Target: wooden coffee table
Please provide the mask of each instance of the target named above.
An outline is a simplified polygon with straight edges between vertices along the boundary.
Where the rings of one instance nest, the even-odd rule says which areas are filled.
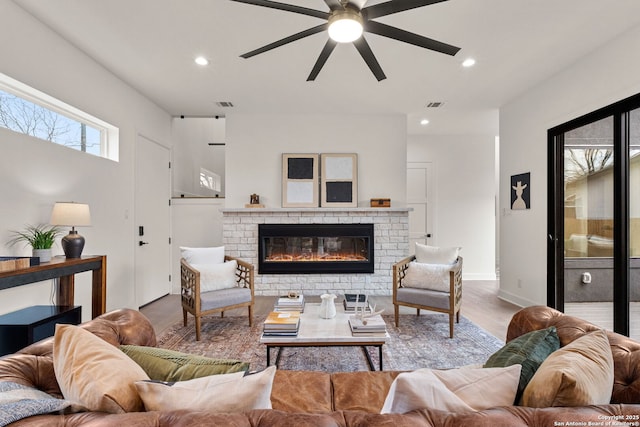
[[[388,332],[381,336],[353,336],[347,319],[353,314],[345,312],[341,304],[336,305],[337,316],[328,320],[319,316],[320,303],[305,303],[305,311],[301,313],[299,330],[297,336],[261,336],[260,343],[266,344],[266,365],[269,366],[271,360],[270,355],[272,347],[278,348],[275,364],[277,366],[279,362],[282,347],[328,347],[359,346],[363,348],[370,370],[375,371],[375,369],[368,347],[377,347],[379,356],[379,369],[383,371],[382,347],[389,338]]]

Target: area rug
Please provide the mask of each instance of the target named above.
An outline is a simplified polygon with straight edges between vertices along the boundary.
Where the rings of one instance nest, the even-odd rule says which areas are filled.
[[[394,327],[393,315],[384,315],[390,338],[383,347],[383,366],[385,370],[412,370],[420,368],[444,369],[484,363],[488,357],[503,346],[503,342],[462,316],[455,328],[454,338],[450,340],[448,316],[435,313],[423,313],[419,316],[411,315],[401,315],[399,328]],[[255,316],[253,326],[249,328],[247,316],[232,316],[221,318],[217,316],[202,318],[201,342],[196,341],[194,319],[190,315],[187,327],[183,326],[181,321],[169,328],[158,337],[158,347],[215,358],[231,358],[250,362],[252,370],[266,368],[266,346],[259,343],[264,317]],[[297,348],[283,348],[278,368],[294,370],[319,370],[327,372],[345,372],[369,369],[362,347],[301,347]],[[376,370],[379,365],[378,348],[369,348]],[[276,350],[272,350],[271,360],[274,364]]]

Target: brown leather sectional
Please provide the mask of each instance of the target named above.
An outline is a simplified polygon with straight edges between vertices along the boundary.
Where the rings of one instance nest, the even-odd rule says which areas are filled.
[[[368,426],[517,426],[602,425],[640,425],[640,344],[626,337],[613,333],[608,333],[615,362],[615,382],[611,404],[605,405],[568,408],[529,408],[517,406],[498,407],[478,412],[462,413],[451,413],[428,408],[403,414],[378,414],[391,384],[399,372],[369,372],[329,373],[305,371],[277,371],[271,397],[273,410],[256,410],[233,414],[220,414],[182,410],[132,413],[118,415],[92,412],[63,415],[38,415],[15,422],[11,426],[238,426],[254,427],[271,426]],[[47,339],[26,348],[20,352],[0,359],[0,381],[11,381],[38,388],[55,396],[62,397],[54,375],[52,363],[52,339]],[[156,341],[152,326],[142,314],[133,310],[125,309],[107,313],[81,326],[114,345],[127,344],[154,346]],[[509,326],[507,341],[532,330],[556,326],[562,346],[598,327],[544,306],[524,308],[514,316]]]

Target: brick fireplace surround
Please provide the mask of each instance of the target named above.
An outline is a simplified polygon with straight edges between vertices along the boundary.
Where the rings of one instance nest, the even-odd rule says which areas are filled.
[[[237,209],[223,209],[223,242],[226,254],[241,258],[256,266],[255,285],[255,295],[280,295],[289,291],[298,291],[308,295],[318,295],[328,292],[339,294],[347,292],[365,292],[371,295],[392,295],[392,265],[409,254],[409,228],[408,215],[410,208],[240,208]],[[258,224],[347,224],[374,223],[374,234],[375,268],[374,273],[322,274],[258,274]]]

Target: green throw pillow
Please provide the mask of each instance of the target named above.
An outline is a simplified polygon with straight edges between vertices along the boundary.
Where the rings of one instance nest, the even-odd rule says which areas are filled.
[[[527,385],[543,361],[552,353],[560,348],[560,343],[555,326],[540,330],[532,331],[514,339],[488,358],[484,368],[503,367],[518,364],[522,365],[519,384],[515,402],[519,402],[522,394]]]
[[[249,363],[237,360],[208,358],[201,356],[188,354],[166,349],[132,345],[121,345],[120,349],[138,364],[146,372],[150,379],[168,382],[183,381],[206,376],[231,373],[249,370]]]

